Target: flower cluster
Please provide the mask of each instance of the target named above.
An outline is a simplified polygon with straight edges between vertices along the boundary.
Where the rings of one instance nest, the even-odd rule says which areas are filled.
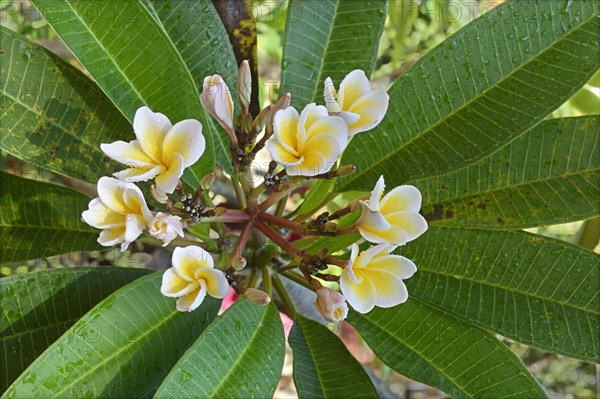
[[[280,275],[315,289],[317,293],[315,306],[327,321],[338,322],[346,317],[349,305],[362,314],[376,307],[391,307],[407,301],[408,293],[403,281],[417,272],[414,263],[393,251],[422,235],[428,224],[420,214],[421,194],[416,187],[405,185],[394,188],[384,195],[384,176],[380,177],[371,193],[363,196],[337,211],[310,215],[285,214],[287,197],[311,179],[334,179],[352,173],[356,168],[351,165],[339,165],[341,156],[354,135],[373,129],[382,121],[387,111],[389,99],[386,91],[373,89],[364,72],[359,70],[352,71],[341,81],[338,93],[329,77],[324,83],[324,105],[308,104],[300,112],[291,105],[291,95],[286,93],[276,102],[259,111],[251,110],[252,76],[249,64],[245,61],[240,66],[236,85],[240,110],[237,115],[229,89],[220,75],[205,77],[199,101],[210,116],[214,118],[229,137],[233,173],[224,177],[231,185],[237,200],[215,206],[210,189],[215,179],[215,173],[207,174],[192,194],[181,180],[185,169],[195,164],[206,150],[202,124],[193,118],[172,124],[168,117],[145,106],[136,111],[133,123],[135,140],[101,144],[101,148],[110,158],[128,167],[110,177],[101,177],[97,183],[98,198],[93,199],[81,216],[85,222],[101,230],[98,242],[105,246],[121,245],[122,252],[144,232],[167,245],[176,243],[172,256],[172,267],[165,271],[160,290],[164,296],[176,298],[177,311],[191,311],[197,308],[207,295],[223,299],[233,289],[248,300],[260,305],[269,304],[272,287],[278,290],[284,310],[291,314],[295,312],[286,290],[279,280]],[[292,236],[336,236],[358,232],[362,238],[351,246],[349,260],[331,256],[325,248],[316,254],[303,251],[294,245]],[[252,161],[263,148],[272,158],[261,185],[254,187]],[[195,223],[209,223],[212,240],[205,237],[203,241],[183,231]],[[154,179],[149,189],[155,202],[148,204],[136,183]],[[265,235],[281,249],[273,256],[262,256]],[[340,218],[355,212],[360,213],[350,227],[341,227]],[[360,252],[359,245],[363,240],[374,245]],[[219,250],[218,262],[206,249]],[[252,260],[260,264],[250,264],[244,256],[253,252]],[[263,281],[259,290],[259,274]]]

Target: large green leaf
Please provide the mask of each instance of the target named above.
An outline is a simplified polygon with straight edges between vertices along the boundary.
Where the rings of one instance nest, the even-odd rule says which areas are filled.
[[[166,378],[156,393],[155,398],[181,398],[185,397],[202,398],[269,398],[273,396],[281,374],[285,351],[283,329],[278,312],[274,305],[258,306],[246,300],[240,300],[210,325],[198,340],[183,356]]]
[[[0,306],[0,347],[3,355],[0,371],[0,392],[4,392],[13,381],[49,346],[80,318],[95,305],[117,289],[150,272],[146,269],[103,267],[87,267],[52,270],[29,273],[5,278],[0,286],[0,295],[3,299]]]
[[[146,397],[153,392],[187,348],[216,316],[221,301],[207,297],[200,307],[192,313],[183,313],[175,310],[175,299],[163,297],[159,290],[162,274],[154,273],[127,285],[105,299],[84,316],[40,356],[27,369],[9,388],[3,397],[12,398],[97,397]]]
[[[369,377],[360,364],[348,351],[338,337],[324,326],[316,322],[297,315],[289,337],[289,342],[294,354],[293,372],[295,385],[300,398],[377,398],[378,394]]]
[[[0,207],[2,211],[0,215],[0,262],[10,262],[27,259],[41,258],[47,256],[80,250],[89,250],[102,248],[97,242],[99,231],[85,224],[81,219],[81,211],[85,210],[90,199],[84,195],[70,188],[23,178],[0,171]]]
[[[547,350],[588,361],[600,363],[600,297],[597,292],[600,279],[600,256],[584,248],[560,241],[523,232],[507,232],[431,227],[425,235],[402,248],[401,253],[415,262],[419,271],[407,282],[410,295],[456,317],[515,340]]]
[[[237,68],[235,56],[229,41],[228,35],[215,8],[210,0],[195,0],[191,1],[171,0],[143,0],[157,18],[179,52],[191,75],[197,87],[202,88],[204,77],[215,74],[220,74],[226,82],[235,101],[237,95],[236,90]],[[209,131],[212,136],[216,159],[221,166],[229,170],[231,166],[228,136],[212,118],[207,116],[204,126],[205,132]],[[213,171],[211,167],[205,174]]]
[[[443,175],[412,181],[424,193],[422,211],[431,224],[440,225],[504,228],[520,228],[561,223],[589,218],[600,213],[600,161],[598,154],[600,147],[600,116],[547,120],[484,159],[474,164]]]
[[[384,26],[388,1],[384,0],[289,0],[282,66],[282,85],[280,92],[291,92],[293,105],[301,109],[307,104],[313,102],[323,103],[323,84],[325,79],[330,76],[338,86],[345,75],[355,69],[363,69],[369,76],[375,65],[379,40]]]
[[[377,308],[366,314],[360,314],[354,311],[349,312],[348,320],[358,331],[378,357],[391,368],[408,377],[438,388],[455,398],[532,398],[545,397],[543,390],[521,362],[509,349],[492,335],[457,319],[449,314],[435,309],[415,299],[410,299],[404,304],[389,309]]]
[[[357,135],[344,154],[343,163],[356,165],[358,171],[338,182],[340,189],[371,189],[379,176],[385,170],[388,185],[396,185],[411,179],[441,174],[482,158],[536,125],[583,86],[600,66],[597,48],[600,42],[599,2],[584,0],[561,1],[551,0],[519,1],[508,0],[469,24],[424,56],[393,84],[389,91],[390,103],[388,114],[376,130]]]
[[[120,2],[105,0],[90,1],[82,0],[61,0],[55,1],[33,0],[36,7],[111,100],[130,121],[139,107],[146,105],[154,111],[163,113],[174,123],[184,119],[193,118],[207,125],[207,117],[199,102],[199,91],[175,46],[158,22],[139,0]],[[205,172],[213,169],[214,153],[212,134],[205,134],[207,148],[200,161],[188,169],[185,176],[188,183],[196,187]],[[134,139],[133,130],[129,129],[120,133],[120,139],[127,140]]]
[[[99,146],[101,142],[115,141],[121,133],[132,129],[129,123],[90,79],[74,67],[23,37],[1,26],[0,57],[2,61],[0,67],[0,78],[2,93],[0,148],[17,157],[43,168],[71,177],[94,182],[101,176],[114,169],[116,165],[105,158]]]

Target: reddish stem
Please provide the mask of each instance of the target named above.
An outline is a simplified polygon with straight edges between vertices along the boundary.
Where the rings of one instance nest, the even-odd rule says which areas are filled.
[[[274,215],[267,213],[259,213],[257,216],[259,219],[268,223],[273,224],[300,233],[305,233],[304,228],[301,223],[296,222]]]
[[[258,219],[255,223],[255,227],[259,230],[275,243],[287,252],[292,256],[296,256],[300,254],[299,250],[268,226]]]

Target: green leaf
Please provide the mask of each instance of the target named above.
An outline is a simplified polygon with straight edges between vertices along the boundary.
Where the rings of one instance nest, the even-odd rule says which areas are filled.
[[[53,255],[81,250],[92,250],[102,248],[97,242],[99,231],[89,226],[82,221],[80,212],[86,209],[90,199],[84,195],[70,188],[23,178],[0,171],[0,207],[2,211],[0,218],[0,240],[1,244],[0,263],[31,259],[35,259]]]
[[[309,217],[322,207],[323,207],[327,200],[331,195],[336,181],[332,179],[320,179],[313,184],[309,189],[307,194],[304,197],[297,211],[294,212],[298,214],[297,220],[303,220]],[[334,196],[338,194],[333,194]]]
[[[341,250],[348,247],[360,239],[360,235],[357,233],[349,233],[349,234],[314,237],[308,237],[294,242],[294,246],[307,252],[313,254],[317,254],[323,249],[327,249],[330,254]],[[354,212],[341,218],[337,223],[341,228],[348,227],[355,223],[360,216],[360,212]]]
[[[379,39],[383,31],[388,3],[387,0],[355,0],[351,1],[337,0],[289,0],[282,65],[282,78],[281,93],[288,92],[292,94],[293,105],[301,109],[307,104],[314,102],[323,103],[323,84],[325,79],[330,76],[338,86],[346,74],[355,69],[363,69],[369,77],[375,65]]]
[[[508,232],[432,227],[421,238],[402,247],[401,253],[416,263],[418,271],[407,283],[410,296],[463,320],[525,344],[579,359],[600,363],[600,297],[597,292],[600,279],[600,256],[586,249],[565,242],[523,232]]]
[[[531,398],[546,397],[541,387],[516,356],[503,344],[492,335],[457,319],[449,314],[435,309],[412,297],[404,304],[389,309],[377,308],[366,314],[361,314],[354,311],[349,312],[348,320],[358,331],[377,356],[387,365],[405,376],[438,388],[454,398]]]
[[[144,0],[144,2],[158,20],[179,52],[191,75],[197,87],[201,90],[204,78],[209,75],[220,74],[226,82],[235,102],[237,97],[236,90],[237,70],[236,59],[229,41],[228,35],[215,8],[210,0],[196,0],[183,2],[179,0]],[[203,122],[205,134],[209,133],[214,138],[213,143],[217,162],[226,170],[231,171],[231,163],[228,136],[213,118],[207,114]],[[212,168],[203,174],[213,172]]]
[[[423,192],[422,212],[431,224],[488,228],[519,228],[562,223],[589,218],[600,213],[599,191],[600,181],[600,161],[597,155],[600,147],[600,116],[589,117],[553,119],[544,122],[479,162],[446,174],[410,182]]]
[[[283,365],[285,347],[282,324],[277,310],[273,304],[258,306],[246,300],[240,300],[210,325],[198,340],[184,355],[166,378],[156,393],[155,398],[183,397],[224,398],[272,397],[277,386]]]
[[[0,307],[0,345],[3,356],[0,371],[0,391],[4,392],[13,381],[49,346],[90,309],[113,292],[136,279],[149,273],[146,269],[106,267],[86,267],[43,271],[8,277],[2,280],[0,287],[0,296],[4,299]]]
[[[198,89],[175,46],[158,22],[139,0],[125,2],[72,0],[58,0],[52,2],[33,0],[37,9],[71,50],[110,99],[131,122],[138,107],[146,105],[154,111],[163,113],[174,123],[190,118],[199,120],[203,125],[207,125],[206,115],[200,104]],[[213,169],[214,157],[213,137],[206,133],[206,151],[197,163],[186,170],[185,181],[196,188],[204,174]],[[119,133],[122,140],[134,139],[134,131],[130,128]]]
[[[388,186],[394,186],[412,179],[445,173],[480,159],[536,125],[579,90],[600,66],[597,50],[600,40],[599,2],[579,0],[564,2],[543,0],[529,1],[508,0],[475,20],[425,55],[392,85],[389,91],[390,103],[387,116],[375,130],[357,135],[345,152],[342,163],[358,166],[355,173],[338,182],[339,190],[371,189],[381,173],[385,171]]]
[[[289,337],[289,342],[294,354],[293,367],[294,382],[300,398],[375,398],[379,396],[369,377],[360,364],[347,350],[345,346],[335,334],[322,325],[316,322],[297,315]]]
[[[30,366],[13,384],[3,396],[8,398],[91,397],[145,397],[153,392],[187,348],[216,316],[221,302],[208,296],[200,307],[192,313],[184,313],[176,311],[174,298],[165,298],[160,292],[162,273],[157,272],[131,283],[109,296],[85,315],[39,357]]]
[[[129,123],[90,79],[74,67],[46,50],[4,27],[0,27],[0,44],[2,63],[0,69],[0,78],[2,93],[0,148],[14,156],[36,165],[70,177],[94,182],[107,171],[114,170],[117,164],[107,161],[99,147],[100,143],[116,140],[119,133],[132,129]]]

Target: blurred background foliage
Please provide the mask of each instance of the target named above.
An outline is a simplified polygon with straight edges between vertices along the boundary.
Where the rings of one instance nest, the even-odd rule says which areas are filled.
[[[388,15],[379,48],[377,65],[372,77],[374,86],[385,89],[428,51],[475,18],[504,0],[390,0]],[[552,398],[600,398],[598,387],[600,378],[598,366],[546,352],[517,343],[505,339],[507,344],[524,362],[549,392]],[[287,8],[286,0],[253,0],[252,5],[257,20],[260,100],[264,105],[277,99]],[[75,267],[85,265],[163,268],[169,261],[169,254],[160,248],[142,242],[132,245],[129,252],[121,253],[116,249],[84,253],[67,254],[12,264],[0,264],[0,274],[4,276],[51,268]],[[0,18],[1,24],[26,36],[83,69],[57,36],[27,0],[0,0]],[[338,332],[357,360],[373,369],[373,373],[386,387],[390,394],[399,397],[422,398],[443,397],[443,393],[402,377],[378,361],[349,325],[344,324]],[[600,252],[600,217],[591,220],[536,228],[528,231],[572,242]],[[551,117],[561,117],[600,114],[600,70],[578,93],[553,113]],[[3,170],[31,178],[61,184],[64,177],[29,165],[0,151],[0,160]],[[276,397],[295,397],[291,372],[291,363],[288,357]],[[343,205],[332,200],[332,210]]]

